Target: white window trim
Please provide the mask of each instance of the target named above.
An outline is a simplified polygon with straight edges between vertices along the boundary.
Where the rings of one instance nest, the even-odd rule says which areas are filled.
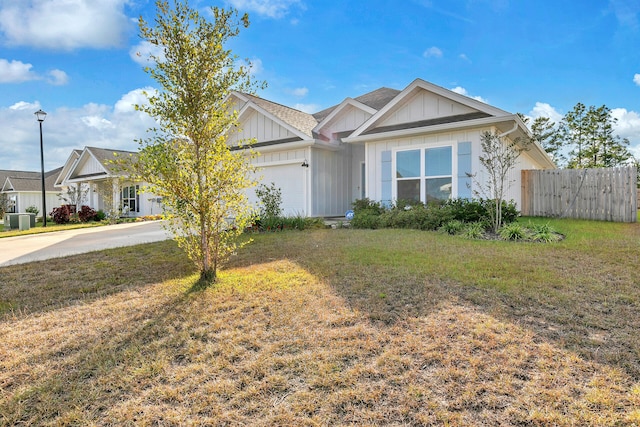
[[[424,203],[426,200],[426,186],[421,182],[425,179],[440,178],[449,177],[449,175],[425,176],[425,161],[424,150],[434,148],[451,147],[452,164],[451,175],[452,182],[451,197],[453,199],[457,198],[458,194],[457,147],[457,141],[447,141],[433,144],[407,145],[396,147],[392,149],[392,200],[395,204],[397,200],[397,182],[398,184],[396,158],[398,152],[420,150],[420,176],[417,178],[421,181],[420,186],[420,200]],[[413,178],[400,179],[400,181],[404,180],[417,179]]]

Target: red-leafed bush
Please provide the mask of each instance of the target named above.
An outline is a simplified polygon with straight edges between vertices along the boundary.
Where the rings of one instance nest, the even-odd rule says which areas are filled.
[[[71,211],[68,205],[64,205],[53,209],[50,215],[53,221],[57,224],[65,224],[69,222],[71,217]]]
[[[83,205],[79,211],[78,212],[78,217],[81,222],[87,222],[95,219],[97,214],[95,210],[89,207],[90,206]]]

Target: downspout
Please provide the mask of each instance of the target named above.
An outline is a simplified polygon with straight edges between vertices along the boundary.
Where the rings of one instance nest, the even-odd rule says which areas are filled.
[[[513,128],[505,132],[498,135],[499,138],[501,138],[511,133],[512,133],[518,129],[518,124],[516,120],[514,120],[514,124]]]

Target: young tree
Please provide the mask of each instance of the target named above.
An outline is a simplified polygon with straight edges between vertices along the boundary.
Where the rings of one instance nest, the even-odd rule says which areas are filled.
[[[512,183],[508,178],[508,174],[516,164],[518,158],[527,147],[529,142],[518,139],[512,140],[502,137],[496,133],[487,131],[482,133],[481,138],[482,155],[478,158],[488,175],[487,179],[481,182],[474,175],[474,180],[477,187],[476,193],[478,197],[485,198],[493,201],[493,209],[490,211],[493,229],[496,234],[502,225],[502,208],[506,194]]]
[[[136,165],[141,178],[150,184],[150,191],[163,198],[166,218],[178,244],[198,267],[200,271],[201,284],[205,285],[215,282],[218,268],[239,245],[238,236],[249,223],[252,217],[251,207],[246,196],[246,189],[254,185],[251,162],[252,152],[247,148],[248,140],[233,151],[227,143],[229,134],[237,130],[237,113],[230,104],[229,95],[233,90],[252,92],[265,84],[257,84],[251,79],[250,66],[238,64],[237,57],[224,46],[232,38],[239,34],[240,26],[248,27],[247,14],[239,18],[236,10],[211,7],[212,21],[207,20],[185,2],[175,1],[171,8],[165,0],[156,0],[157,14],[153,28],[141,17],[139,23],[142,38],[161,49],[162,57],[152,57],[156,64],[145,69],[161,87],[159,93],[149,94],[149,104],[136,106],[140,110],[146,112],[157,120],[160,128],[149,130],[155,133],[154,137],[139,141],[141,148]]]

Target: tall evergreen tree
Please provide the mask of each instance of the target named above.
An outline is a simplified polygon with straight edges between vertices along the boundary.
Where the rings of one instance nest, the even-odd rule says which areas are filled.
[[[547,117],[537,117],[531,126],[531,130],[533,135],[533,139],[539,143],[550,156],[556,165],[561,166],[566,162],[566,157],[563,151],[563,143],[557,124]]]

